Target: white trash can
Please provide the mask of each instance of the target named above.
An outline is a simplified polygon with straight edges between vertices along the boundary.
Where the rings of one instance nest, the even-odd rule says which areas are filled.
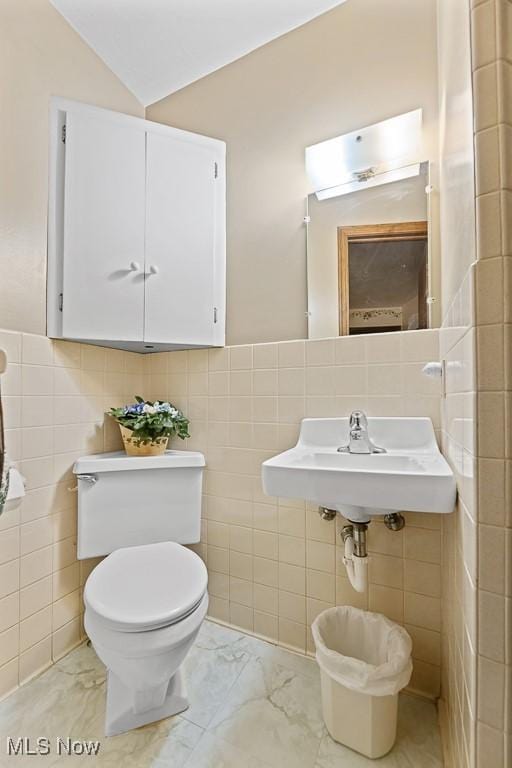
[[[380,758],[393,747],[396,737],[398,693],[410,680],[412,669],[411,655],[412,641],[404,629],[381,614],[365,611],[349,606],[340,606],[323,611],[313,623],[312,630],[321,677],[323,715],[328,731],[333,739],[370,758]]]

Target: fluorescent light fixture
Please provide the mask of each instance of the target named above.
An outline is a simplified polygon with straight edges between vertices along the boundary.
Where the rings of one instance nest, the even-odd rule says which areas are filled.
[[[338,196],[348,194],[365,189],[414,177],[420,175],[421,166],[420,162],[412,165],[396,169],[379,174],[372,174],[371,176],[359,179],[329,188],[317,191],[316,196],[319,201],[324,200]]]
[[[402,176],[387,179],[387,173],[420,163],[423,159],[422,154],[422,110],[418,109],[314,145],[306,148],[306,169],[313,191],[320,197],[319,192],[347,186],[347,193],[406,177]],[[344,194],[341,190],[335,194]],[[332,193],[325,196],[331,198]]]

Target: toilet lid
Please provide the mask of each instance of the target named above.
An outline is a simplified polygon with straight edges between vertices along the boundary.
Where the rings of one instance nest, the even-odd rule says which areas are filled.
[[[85,604],[101,617],[108,626],[119,631],[142,631],[167,626],[184,618],[195,608],[205,594],[207,586],[207,573],[205,565],[198,555],[173,541],[152,544],[119,549],[106,557],[93,571],[86,582],[84,594]]]

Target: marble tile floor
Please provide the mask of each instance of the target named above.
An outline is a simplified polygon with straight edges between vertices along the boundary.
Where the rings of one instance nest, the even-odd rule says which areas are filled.
[[[398,740],[393,750],[378,761],[369,760],[338,744],[329,737],[322,721],[319,672],[315,661],[211,622],[205,622],[196,642],[184,665],[191,707],[182,714],[113,738],[104,738],[105,669],[91,648],[83,644],[45,672],[14,693],[0,704],[0,765],[13,768],[62,765],[139,768],[365,768],[374,765],[384,768],[442,768],[442,759],[435,706],[431,702],[407,695],[400,695]],[[20,737],[49,737],[52,750],[48,756],[7,756],[7,737]],[[57,756],[56,737],[102,741],[97,756]]]

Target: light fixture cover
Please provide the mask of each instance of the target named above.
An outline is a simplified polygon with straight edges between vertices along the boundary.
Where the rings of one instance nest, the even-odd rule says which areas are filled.
[[[318,200],[325,200],[330,198],[347,194],[377,186],[410,178],[419,175],[421,170],[421,163],[411,165],[402,167],[382,173],[373,175],[372,177],[361,181],[357,180],[325,189],[320,190],[315,193]]]
[[[318,199],[324,199],[412,176],[419,174],[419,163],[423,160],[422,153],[422,110],[418,109],[314,145],[306,148],[306,169],[312,190],[317,193]]]

